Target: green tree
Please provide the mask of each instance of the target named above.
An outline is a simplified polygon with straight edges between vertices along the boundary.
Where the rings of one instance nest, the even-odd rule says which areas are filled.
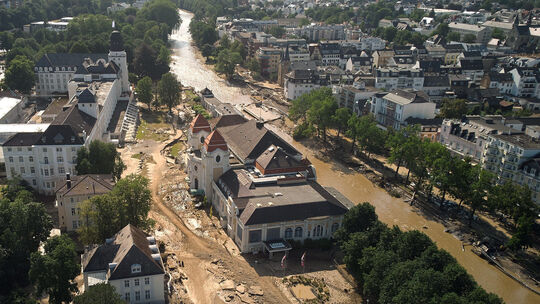
[[[491,190],[494,179],[493,174],[475,166],[470,172],[473,181],[468,189],[469,191],[466,196],[464,202],[469,205],[471,210],[469,218],[469,225],[471,225],[475,212],[479,209],[481,209],[487,206],[487,198]]]
[[[49,295],[49,303],[58,304],[72,301],[72,293],[77,291],[77,285],[74,280],[80,271],[80,265],[76,263],[77,255],[74,242],[66,235],[52,237],[45,242],[45,254],[43,255],[39,252],[32,253],[31,258],[31,268],[29,274],[31,279],[36,285],[38,296],[45,292]]]
[[[316,99],[311,102],[311,105],[307,113],[308,122],[316,126],[317,130],[317,135],[319,138],[322,133],[323,141],[326,142],[326,130],[332,125],[333,121],[333,116],[337,108],[337,104],[334,97],[331,95],[323,99]]]
[[[494,38],[497,39],[504,40],[506,37],[505,33],[500,29],[498,28],[494,28],[491,35],[493,39]]]
[[[474,43],[476,40],[476,36],[473,34],[467,34],[463,37],[462,41],[466,43]]]
[[[468,110],[465,99],[444,99],[440,110],[440,116],[444,118],[454,118],[458,119],[462,118],[462,116],[466,114]]]
[[[74,297],[73,302],[75,304],[124,304],[126,303],[116,291],[114,286],[107,283],[100,283],[91,286],[83,293]]]
[[[140,77],[148,76],[155,80],[160,78],[156,70],[156,62],[157,58],[156,51],[150,46],[143,42],[136,48],[133,61],[134,72]]]
[[[455,32],[449,32],[446,37],[448,42],[453,41],[459,41],[457,42],[461,41],[461,37],[459,33]]]
[[[208,57],[209,57],[213,54],[214,50],[214,47],[212,45],[208,44],[204,44],[201,48],[201,53],[208,61]]]
[[[117,176],[121,175],[123,170],[118,170],[125,167],[116,149],[116,146],[112,143],[107,143],[97,140],[90,142],[89,148],[83,147],[77,151],[77,164],[75,168],[78,175],[87,174],[113,174]]]
[[[387,142],[386,140],[386,145],[390,150],[390,155],[388,159],[390,162],[396,165],[395,176],[396,177],[398,176],[399,170],[404,163],[407,150],[410,148],[409,141],[410,143],[412,138],[418,138],[420,130],[420,127],[417,125],[408,125],[410,126],[403,127],[398,130],[392,130],[389,134]]]
[[[167,106],[170,112],[172,112],[172,108],[179,104],[181,96],[180,94],[181,84],[177,80],[175,76],[171,73],[165,73],[162,77],[158,84],[158,94],[160,101],[160,103]]]
[[[38,249],[40,242],[45,241],[49,235],[53,226],[50,216],[47,214],[43,204],[34,202],[31,194],[27,191],[21,188],[17,190],[12,188],[8,196],[2,195],[0,203],[0,294],[4,295],[11,292],[14,288],[27,286],[28,282],[28,272],[30,268],[30,255]]]
[[[84,202],[81,207],[81,214],[82,224],[78,231],[80,236],[81,241],[85,244],[101,243],[105,238],[109,238],[128,224],[131,224],[142,229],[147,230],[153,226],[153,221],[147,217],[151,204],[151,195],[148,185],[148,179],[139,175],[131,174],[119,180],[111,192],[104,195],[95,196]]]
[[[151,110],[151,104],[154,98],[152,88],[153,85],[151,77],[145,76],[137,82],[136,92],[137,94],[138,100],[148,105],[148,109]]]
[[[384,146],[386,133],[378,127],[373,116],[371,115],[365,115],[360,117],[357,127],[359,130],[357,137],[358,143],[364,152],[367,152],[368,157],[372,153],[380,153]]]
[[[337,135],[337,139],[339,139],[342,132],[342,131],[346,130],[350,116],[351,114],[349,109],[347,108],[340,108],[335,111],[335,113],[332,117],[334,126],[338,129]]]
[[[356,115],[351,115],[347,123],[348,127],[346,134],[348,137],[352,139],[351,149],[351,153],[353,153],[355,149],[356,143],[361,131],[360,128],[360,117]]]
[[[247,63],[247,68],[251,71],[255,73],[260,73],[261,71],[260,65],[258,60],[255,58],[250,58]]]
[[[273,36],[274,37],[278,38],[282,38],[286,31],[284,30],[286,29],[281,26],[273,26],[268,29],[267,33]]]
[[[70,49],[69,53],[88,53],[90,52],[87,46],[84,42],[78,41],[76,41],[72,46]]]
[[[242,62],[242,56],[237,52],[232,52],[228,49],[222,49],[218,54],[216,65],[216,71],[225,74],[229,79],[234,74],[236,65]]]
[[[141,15],[146,17],[146,19],[153,20],[158,22],[167,24],[168,27],[172,29],[180,22],[180,18],[176,6],[172,1],[168,0],[155,0],[148,3],[140,12]]]
[[[17,56],[12,60],[10,61],[5,73],[5,81],[6,85],[12,89],[18,90],[26,94],[30,93],[31,90],[34,85],[35,78],[34,75],[33,66],[34,66],[33,62],[26,57],[22,56]]]

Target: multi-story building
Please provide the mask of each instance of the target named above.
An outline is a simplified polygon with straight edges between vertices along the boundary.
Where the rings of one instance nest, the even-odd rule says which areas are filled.
[[[296,28],[290,31],[299,37],[304,37],[311,41],[332,40],[341,40],[345,39],[345,25],[316,25],[312,24],[301,28]]]
[[[340,64],[341,51],[341,47],[339,43],[335,42],[320,42],[319,47],[323,65],[328,65],[339,66]]]
[[[471,82],[479,86],[484,75],[484,67],[482,59],[460,59],[459,64],[461,68],[461,73],[465,76],[470,79]]]
[[[479,43],[484,45],[488,43],[491,38],[491,28],[484,27],[484,26],[468,24],[464,23],[451,22],[449,25],[449,30],[452,32],[457,32],[460,36],[462,40],[466,35],[473,35],[475,38],[475,42]]]
[[[379,89],[384,89],[388,91],[399,89],[407,89],[420,90],[423,88],[424,78],[424,72],[420,69],[416,69],[412,68],[408,69],[402,68],[377,68],[375,71],[375,87]]]
[[[122,39],[119,32],[115,31],[111,35],[111,49],[108,56],[110,63],[100,58],[96,63],[89,60],[81,62],[72,75],[73,79],[66,85],[69,96],[69,101],[50,115],[52,122],[44,131],[36,132],[22,132],[14,134],[2,145],[6,166],[7,178],[11,179],[17,176],[21,178],[40,193],[53,194],[57,185],[65,179],[66,172],[76,176],[77,151],[83,146],[87,146],[94,140],[117,143],[123,140],[127,129],[135,124],[125,110],[134,105],[128,79],[126,55],[122,45]]]
[[[81,258],[84,286],[85,291],[90,286],[101,283],[107,283],[113,286],[122,299],[128,303],[160,304],[165,303],[165,268],[155,238],[146,234],[141,230],[130,224],[100,245],[95,245],[86,250]]]
[[[67,94],[68,90],[67,85],[72,78],[78,68],[87,58],[94,62],[100,59],[104,59],[107,60],[107,54],[90,54],[68,53],[46,53],[35,65],[34,70],[36,77],[36,82],[35,86],[36,94],[40,96],[47,96],[59,94]]]
[[[338,103],[339,107],[344,107],[348,108],[351,112],[357,115],[363,115],[364,108],[370,99],[375,95],[377,91],[373,88],[367,88],[363,82],[355,82],[352,86],[348,85],[334,86],[334,94]]]
[[[508,72],[513,76],[512,94],[513,96],[529,98],[535,97],[540,98],[540,96],[537,96],[537,87],[539,86],[540,78],[540,72],[535,68],[531,68],[517,67]]]
[[[406,120],[411,117],[414,118],[430,119],[435,117],[435,112],[436,104],[429,101],[428,96],[424,93],[420,91],[411,92],[400,90],[395,90],[390,93],[376,93],[371,100],[371,111],[379,125],[385,128],[392,128],[398,130],[402,127],[401,126],[406,124]]]
[[[293,147],[259,122],[248,120],[239,115],[221,116],[212,128],[199,114],[192,123],[188,132],[188,143],[190,151],[187,157],[187,168],[191,189],[203,192],[212,204],[220,220],[222,226],[238,247],[241,252],[267,252],[271,255],[290,250],[289,238],[301,242],[308,238],[313,239],[331,238],[334,232],[340,227],[344,214],[353,204],[334,188],[326,188],[318,184],[313,166]]]
[[[514,83],[513,80],[512,74],[508,73],[503,73],[492,72],[485,74],[481,82],[482,86],[486,88],[494,88],[498,89],[501,94],[508,95],[512,94],[512,87]]]
[[[517,127],[510,124],[506,125],[507,121],[501,116],[494,115],[485,117],[475,116],[468,116],[464,121],[454,120],[443,120],[440,141],[443,144],[452,152],[465,157],[470,157],[475,163],[481,163],[485,147],[487,143],[488,136],[492,134],[517,134],[522,133],[521,126]]]
[[[259,62],[261,69],[261,75],[268,77],[273,74],[277,74],[280,61],[282,53],[281,49],[274,48],[268,47],[260,47],[256,53],[256,57]]]
[[[296,69],[298,70],[293,70],[284,76],[284,94],[287,99],[292,100],[297,98],[306,93],[308,93],[323,86],[326,86],[330,84],[329,74],[320,74],[317,70],[309,69]]]
[[[89,199],[94,196],[109,193],[114,186],[114,181],[111,175],[88,175],[72,176],[67,172],[65,182],[62,184],[59,183],[56,190],[56,200],[55,205],[58,211],[60,229],[68,231],[75,231],[82,225],[82,221],[79,217],[82,202]]]

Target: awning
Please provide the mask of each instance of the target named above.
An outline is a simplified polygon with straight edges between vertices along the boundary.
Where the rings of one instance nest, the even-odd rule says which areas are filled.
[[[266,249],[269,253],[273,253],[280,252],[288,251],[292,249],[292,247],[286,240],[282,239],[277,239],[279,240],[265,241],[263,242]]]

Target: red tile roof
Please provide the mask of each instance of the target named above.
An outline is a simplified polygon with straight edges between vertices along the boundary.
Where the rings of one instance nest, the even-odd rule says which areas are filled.
[[[222,150],[227,152],[228,148],[227,144],[221,134],[216,130],[215,130],[205,139],[204,143],[204,147],[205,147],[207,152],[211,152],[217,149],[222,149]]]
[[[195,134],[199,132],[205,130],[203,131],[211,132],[210,123],[209,125],[208,121],[200,114],[195,117],[195,119],[190,123],[190,128],[193,134]]]

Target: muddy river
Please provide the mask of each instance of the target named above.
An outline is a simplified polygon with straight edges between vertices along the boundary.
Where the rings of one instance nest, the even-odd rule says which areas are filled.
[[[362,175],[339,164],[324,162],[314,157],[310,151],[300,144],[296,143],[295,146],[310,159],[315,166],[319,181],[322,185],[335,187],[354,202],[369,202],[375,206],[378,215],[381,220],[389,225],[396,225],[405,230],[416,229],[424,232],[434,240],[438,246],[450,252],[468,271],[475,278],[478,283],[488,291],[498,294],[508,303],[540,303],[540,297],[522,286],[470,251],[470,247],[462,251],[461,242],[451,234],[445,233],[443,225],[427,219],[416,212],[407,204],[400,199],[393,198],[387,192],[373,184]],[[178,30],[174,31],[171,38],[173,53],[172,71],[178,76],[183,85],[192,86],[198,91],[207,87],[212,90],[217,98],[223,101],[236,104],[250,102],[249,96],[244,95],[239,88],[230,86],[204,65],[194,52],[191,42],[192,40],[188,30],[192,14],[184,11],[179,11],[183,21]]]

